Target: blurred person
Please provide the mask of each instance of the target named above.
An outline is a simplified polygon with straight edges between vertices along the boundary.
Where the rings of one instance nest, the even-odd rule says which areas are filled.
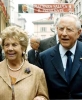
[[[30,45],[32,49],[28,51],[28,61],[33,64],[39,66],[38,59],[39,52],[38,49],[40,45],[40,38],[36,36],[32,36],[30,39]]]
[[[51,31],[54,32],[54,36],[44,39],[40,41],[39,52],[41,52],[51,47],[57,45],[55,44],[59,43],[58,35],[56,31],[55,33],[55,26],[53,25],[52,24]]]
[[[56,45],[59,41],[58,40],[58,35],[56,33],[54,36],[46,39],[44,39],[40,41],[39,52],[41,52],[51,47]]]
[[[49,93],[49,97],[51,100],[60,99],[82,99],[82,42],[81,42],[77,40],[80,35],[81,31],[81,24],[79,20],[76,15],[70,14],[66,14],[58,20],[57,25],[57,30],[59,41],[59,43],[55,46],[48,49],[40,53],[39,59],[40,57],[40,62],[41,66],[40,66],[44,71],[46,77],[48,88]]]
[[[28,8],[26,4],[19,4],[18,7],[18,12],[21,13],[28,13]]]
[[[26,4],[22,4],[22,13],[28,13],[28,8]]]
[[[25,58],[25,53],[27,48],[28,42],[28,38],[26,32],[20,28],[16,26],[10,26],[6,28],[1,32],[2,41],[2,45],[5,55],[5,59],[1,62],[0,63],[0,94],[0,100],[48,100],[48,94],[46,82],[43,70],[39,68],[34,65],[30,64]]]

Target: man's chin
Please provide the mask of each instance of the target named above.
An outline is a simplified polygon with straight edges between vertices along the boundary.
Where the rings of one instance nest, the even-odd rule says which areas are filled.
[[[13,57],[9,57],[6,59],[11,60],[15,60],[15,58]]]
[[[70,49],[70,46],[67,44],[62,44],[62,46],[66,49]]]

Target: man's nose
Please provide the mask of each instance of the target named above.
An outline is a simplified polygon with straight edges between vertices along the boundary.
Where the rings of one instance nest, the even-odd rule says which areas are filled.
[[[66,28],[64,29],[62,34],[65,35],[67,35],[67,31]]]

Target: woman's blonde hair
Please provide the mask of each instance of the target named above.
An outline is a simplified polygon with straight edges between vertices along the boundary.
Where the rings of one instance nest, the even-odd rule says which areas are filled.
[[[1,32],[2,43],[2,47],[3,49],[5,39],[8,38],[12,38],[18,40],[21,46],[24,48],[25,51],[25,53],[28,45],[28,35],[22,28],[15,26],[9,26],[7,27]]]

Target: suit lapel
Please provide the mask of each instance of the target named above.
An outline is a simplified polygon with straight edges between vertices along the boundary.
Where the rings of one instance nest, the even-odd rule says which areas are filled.
[[[30,77],[32,74],[32,68],[30,66],[32,65],[30,64],[26,61],[25,62],[25,63],[20,73],[18,78],[17,78],[16,82],[18,82],[24,79],[25,78]],[[11,87],[11,82],[10,78],[7,67],[6,62],[6,60],[4,60],[2,64],[0,66],[1,66],[0,69],[0,75],[5,82],[5,83],[9,84],[7,85]],[[26,73],[25,70],[27,69],[28,69],[31,71],[29,73],[28,70],[27,71]]]
[[[25,63],[21,71],[19,76],[16,81],[17,82],[23,80],[23,79],[31,76],[32,74],[32,68],[30,66],[32,65],[30,64],[26,61],[25,62]],[[25,71],[26,70],[28,71]]]
[[[51,61],[54,66],[55,67],[57,71],[64,80],[66,81],[65,74],[62,62],[61,57],[59,51],[59,43],[55,48],[55,49],[52,53],[51,55],[52,57]]]
[[[6,83],[11,87],[11,82],[8,72],[6,61],[6,59],[1,63],[0,67],[1,65],[0,70],[0,75],[5,82]]]
[[[82,48],[81,46],[77,41],[77,45],[75,54],[73,63],[71,75],[71,79],[70,79],[71,81],[76,74],[79,69],[81,62],[80,58],[82,58],[82,50],[81,52]]]

